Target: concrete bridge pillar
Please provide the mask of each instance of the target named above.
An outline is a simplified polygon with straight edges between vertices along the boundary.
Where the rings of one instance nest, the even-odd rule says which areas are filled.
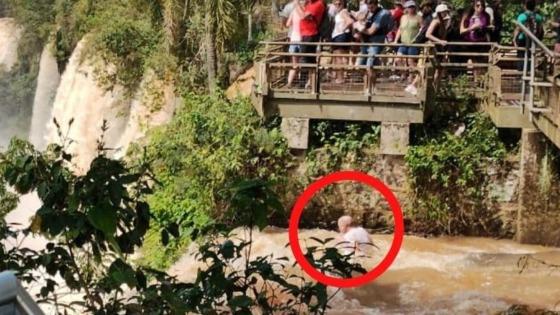
[[[405,155],[407,151],[409,143],[410,133],[410,124],[408,123],[383,122],[381,123],[380,144],[381,153],[385,155]]]
[[[558,203],[558,197],[555,193],[551,192],[545,197],[539,188],[539,181],[541,164],[542,160],[545,155],[546,145],[546,138],[540,131],[532,129],[523,129],[521,143],[520,175],[519,196],[518,200],[519,206],[518,210],[516,238],[517,242],[556,246],[560,245],[560,207]]]
[[[309,119],[301,118],[282,118],[281,129],[283,134],[286,138],[288,142],[288,147],[294,149],[299,149],[304,150],[308,148],[309,134]]]

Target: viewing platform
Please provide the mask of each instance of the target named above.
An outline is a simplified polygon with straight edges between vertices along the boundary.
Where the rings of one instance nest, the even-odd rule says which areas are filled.
[[[309,119],[381,122],[381,152],[385,154],[405,154],[408,143],[409,124],[422,124],[430,112],[437,111],[438,101],[453,101],[453,99],[439,99],[438,88],[457,86],[457,93],[468,93],[479,99],[480,109],[487,112],[498,128],[537,129],[560,148],[560,105],[558,97],[560,92],[558,57],[523,26],[519,26],[530,38],[528,48],[504,46],[493,43],[475,43],[457,42],[449,43],[444,47],[432,44],[414,45],[421,53],[417,56],[398,56],[395,52],[400,45],[392,44],[348,43],[291,43],[283,41],[262,42],[262,51],[256,63],[256,77],[252,92],[253,105],[259,114],[265,118],[277,115],[283,118],[283,130],[292,148],[307,149]],[[361,48],[375,45],[383,47],[372,66],[368,66],[359,59],[366,61],[369,55],[360,52]],[[316,53],[289,53],[289,45],[311,45],[316,47]],[[404,91],[411,81],[415,81],[416,93]],[[350,47],[350,53],[336,53],[339,46]],[[294,72],[292,83],[288,84],[290,71]]]

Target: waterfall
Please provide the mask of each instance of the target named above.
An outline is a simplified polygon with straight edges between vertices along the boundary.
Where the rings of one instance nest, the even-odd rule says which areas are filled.
[[[146,75],[135,98],[132,102],[126,128],[119,141],[118,146],[120,149],[116,156],[121,157],[125,154],[129,145],[143,137],[148,129],[157,126],[167,123],[172,117],[175,109],[179,100],[175,95],[173,86],[155,78],[153,72],[149,71]],[[153,104],[160,104],[155,110]],[[152,93],[154,90],[159,92]]]
[[[57,61],[52,52],[52,45],[47,45],[42,52],[40,63],[40,68],[37,81],[37,86],[34,101],[29,140],[34,144],[37,149],[44,149],[46,143],[45,132],[46,134],[47,125],[51,117],[51,111],[54,100],[60,81],[60,76]]]
[[[54,102],[51,117],[59,122],[60,130],[55,126],[51,118],[47,126],[47,138],[49,143],[65,143],[67,151],[73,154],[76,171],[81,172],[87,171],[88,166],[97,153],[98,143],[102,136],[107,147],[113,148],[118,142],[126,124],[125,118],[131,103],[125,99],[123,89],[118,87],[110,91],[105,91],[97,85],[95,78],[93,60],[82,60],[82,53],[85,43],[83,39],[77,46],[71,57],[61,80]],[[108,122],[108,130],[103,134],[102,127],[104,121]]]
[[[8,71],[14,66],[17,61],[17,51],[19,39],[21,34],[21,30],[12,18],[0,18],[0,67]]]
[[[108,67],[90,59],[83,60],[81,55],[85,45],[84,39],[77,46],[72,55],[60,82],[53,105],[51,118],[47,126],[47,139],[49,143],[66,141],[68,152],[74,155],[74,161],[77,172],[85,172],[97,152],[99,139],[103,136],[105,147],[110,149],[113,157],[122,157],[130,143],[141,138],[149,127],[166,123],[171,117],[175,108],[176,99],[172,85],[155,78],[151,71],[146,74],[140,88],[136,93],[134,99],[127,98],[124,89],[118,86],[107,92],[98,86],[94,73],[95,66]],[[102,127],[104,120],[108,125],[108,129],[103,134]],[[60,131],[53,122],[53,118],[59,122]]]

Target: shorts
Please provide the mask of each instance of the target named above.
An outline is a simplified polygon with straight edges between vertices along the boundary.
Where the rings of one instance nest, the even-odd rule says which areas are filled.
[[[417,47],[404,46],[400,46],[398,49],[398,54],[406,56],[418,56],[420,53],[420,49]]]
[[[483,55],[481,54],[487,54],[490,50],[490,46],[488,45],[475,45],[464,49],[464,51],[465,51],[472,54],[471,56],[466,58],[470,59],[475,63],[488,63],[489,61],[489,56]]]
[[[378,65],[379,63],[379,59],[374,57],[379,54],[383,51],[383,46],[364,46],[363,45],[361,54],[367,54],[368,56],[366,63],[367,68],[368,67],[372,67],[374,65]]]
[[[294,44],[290,44],[292,45],[289,45],[289,53],[301,53],[301,45]]]
[[[348,32],[349,33],[344,33],[337,36],[332,39],[333,42],[336,43],[348,43],[352,41],[352,35]],[[336,45],[338,46],[333,46],[333,50],[348,50],[351,48],[348,46],[342,46]]]

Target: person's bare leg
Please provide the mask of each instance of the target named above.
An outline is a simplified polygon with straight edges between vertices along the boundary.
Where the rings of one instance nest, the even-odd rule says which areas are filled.
[[[294,80],[297,73],[297,64],[299,63],[299,59],[297,56],[293,56],[292,59],[293,66],[292,69],[290,69],[288,77],[288,81],[287,86],[289,88],[291,88],[293,81]]]

